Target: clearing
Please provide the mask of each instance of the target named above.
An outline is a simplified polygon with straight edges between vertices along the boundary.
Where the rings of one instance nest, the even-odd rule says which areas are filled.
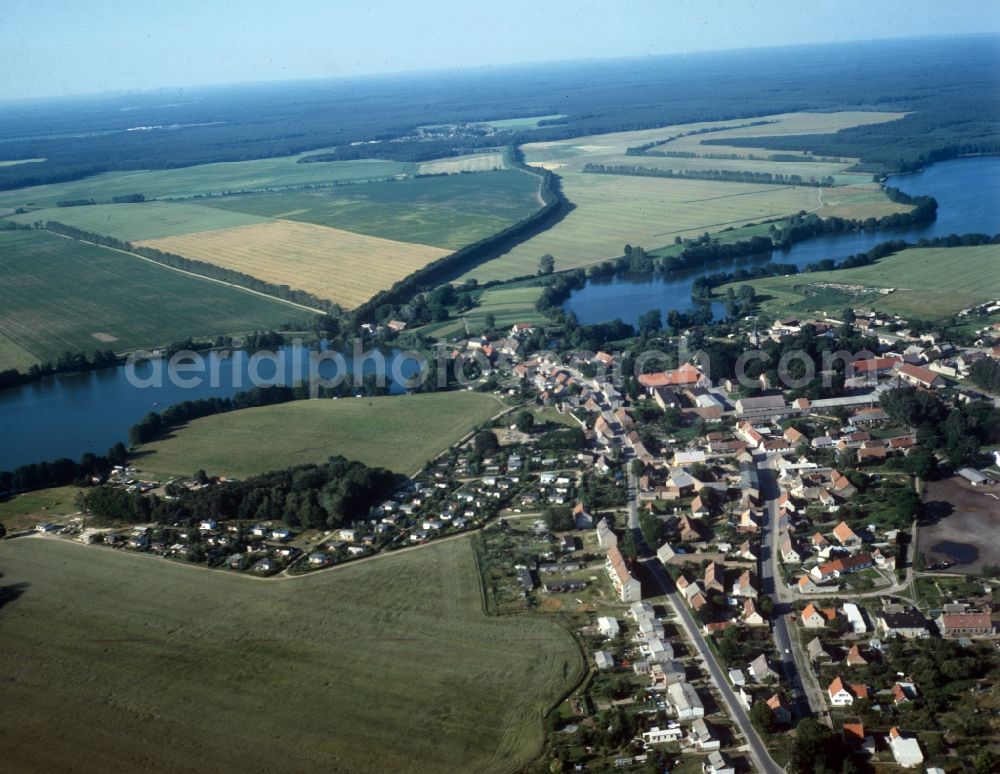
[[[312,224],[285,220],[277,220],[258,224],[141,241],[136,244],[202,261],[238,271],[268,282],[307,291],[348,308],[353,308],[407,275],[449,252],[441,248],[382,239]]]
[[[838,312],[846,306],[882,311],[919,319],[936,319],[952,315],[966,308],[1000,297],[1000,244],[968,247],[938,248],[911,248],[885,258],[872,265],[850,269],[810,273],[750,281],[761,298],[761,309],[776,317],[820,311]],[[715,296],[726,293],[726,285],[715,290]],[[879,289],[891,289],[892,293],[884,294]]]
[[[476,563],[468,539],[454,540],[288,581],[262,581],[54,539],[22,538],[0,544],[5,605],[0,613],[0,658],[7,665],[0,709],[5,768],[21,772],[198,771],[228,772],[305,770],[343,772],[518,771],[542,750],[544,713],[582,674],[581,657],[572,637],[557,624],[529,616],[489,617],[484,613]]]
[[[286,323],[301,324],[311,313],[292,305],[208,280],[190,276],[114,250],[72,240],[42,231],[1,231],[0,236],[0,265],[4,278],[0,290],[0,370],[54,360],[66,351],[87,353],[110,346],[94,337],[95,332],[116,338],[112,348],[119,352],[138,348],[158,346],[187,339],[274,329]]]
[[[500,170],[505,166],[502,151],[491,151],[489,152],[460,156],[420,163],[417,168],[417,174],[424,175],[456,174],[464,172],[476,172]]]
[[[299,464],[322,462],[334,454],[410,475],[484,421],[503,410],[504,406],[489,395],[464,391],[369,398],[306,400],[219,414],[192,421],[168,438],[141,446],[134,464],[144,472],[162,476],[189,475],[202,468],[211,474],[241,478]]]
[[[498,287],[484,290],[479,297],[479,306],[460,314],[458,318],[439,323],[433,323],[419,329],[421,334],[442,338],[469,333],[478,334],[486,330],[486,316],[491,313],[495,319],[495,329],[500,330],[510,329],[515,323],[524,322],[542,324],[549,322],[548,318],[539,313],[535,308],[543,289],[540,285],[527,287]]]
[[[997,485],[974,487],[963,478],[955,476],[948,479],[927,482],[924,499],[927,515],[933,522],[928,525],[922,525],[919,530],[918,548],[924,555],[927,566],[947,559],[956,564],[950,571],[966,574],[981,573],[985,565],[1000,565],[1000,546],[994,537],[1000,524],[1000,510],[998,504],[1000,489]]]
[[[32,527],[41,522],[50,520],[56,517],[71,515],[77,511],[75,503],[76,495],[82,490],[73,486],[65,486],[32,491],[0,500],[0,522],[6,529],[8,533]]]
[[[495,172],[405,179],[317,190],[218,197],[203,202],[210,207],[268,217],[300,221],[398,241],[456,249],[483,239],[530,215],[538,209],[537,194],[540,182],[537,176],[516,169]]]

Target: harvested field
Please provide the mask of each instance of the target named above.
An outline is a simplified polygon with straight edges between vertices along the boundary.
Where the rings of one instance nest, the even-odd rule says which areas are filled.
[[[920,527],[918,549],[923,554],[928,565],[945,560],[960,561],[951,570],[971,574],[979,573],[986,564],[1000,565],[1000,543],[994,539],[1000,526],[1000,486],[975,487],[958,476],[945,480],[927,482],[924,500],[928,514],[934,519],[934,523]]]
[[[352,309],[384,288],[449,252],[441,248],[398,242],[310,224],[284,220],[277,220],[261,224],[141,241],[136,244],[210,263],[245,273],[265,281],[307,291]]]
[[[504,169],[504,161],[502,152],[481,153],[420,163],[417,169],[417,173],[423,175],[450,174],[456,174],[464,172],[478,172]]]
[[[0,618],[0,656],[6,666],[0,705],[5,770],[23,773],[137,771],[233,773],[295,771],[370,772],[512,772],[522,770],[542,750],[544,713],[578,678],[585,666],[572,636],[558,624],[530,616],[491,617],[484,614],[477,567],[468,539],[451,540],[303,577],[265,581],[52,538],[29,537],[1,543],[5,603]]]

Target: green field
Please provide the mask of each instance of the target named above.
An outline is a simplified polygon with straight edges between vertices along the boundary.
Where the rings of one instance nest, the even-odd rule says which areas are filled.
[[[652,249],[672,242],[676,236],[690,237],[764,219],[815,209],[819,206],[818,188],[799,187],[566,172],[560,174],[564,194],[576,207],[560,221],[547,230],[516,246],[504,255],[470,270],[462,279],[473,277],[482,282],[532,274],[537,271],[539,258],[547,253],[555,257],[557,270],[585,266],[621,255],[625,244],[639,245]]]
[[[409,179],[340,187],[332,189],[215,198],[203,201],[209,207],[262,216],[301,221],[399,241],[456,249],[484,238],[531,214],[540,207],[537,199],[538,177],[516,170]]]
[[[265,222],[267,218],[236,212],[231,212],[188,202],[152,202],[112,204],[41,209],[13,216],[8,219],[23,224],[53,221],[94,233],[105,235],[124,241],[136,241],[218,229],[235,227]]]
[[[443,338],[469,333],[478,334],[486,330],[485,319],[488,314],[494,315],[496,330],[510,329],[515,323],[522,322],[542,324],[549,320],[536,310],[536,304],[542,292],[542,287],[499,287],[488,289],[479,297],[479,305],[456,318],[444,322],[431,324],[420,329],[421,334]]]
[[[134,463],[142,471],[157,475],[189,475],[202,468],[211,474],[243,478],[263,472],[300,464],[322,462],[334,454],[410,475],[478,425],[505,408],[492,396],[465,391],[372,398],[348,398],[337,400],[306,400],[220,414],[192,421],[169,438],[142,446]]]
[[[65,516],[76,512],[75,498],[80,489],[72,486],[66,486],[38,490],[14,496],[0,501],[0,522],[9,532],[30,527],[41,521],[45,521],[57,516]]]
[[[294,579],[265,581],[45,538],[25,538],[0,544],[5,602],[0,614],[0,657],[5,665],[4,688],[0,695],[5,770],[23,772],[75,771],[227,772],[302,771],[363,772],[517,771],[539,753],[543,740],[542,714],[575,682],[583,667],[572,637],[560,626],[533,616],[489,617],[483,613],[478,573],[468,539],[450,541]]]
[[[0,208],[24,206],[51,207],[61,200],[93,199],[99,203],[111,202],[112,197],[142,193],[146,199],[163,198],[181,198],[231,192],[260,190],[290,186],[319,185],[382,179],[413,172],[413,164],[375,160],[298,163],[299,155],[250,161],[215,163],[175,169],[106,173],[76,181],[0,192]]]
[[[846,306],[882,311],[920,319],[935,319],[952,315],[963,309],[1000,297],[1000,244],[971,247],[939,248],[912,248],[885,258],[873,265],[851,269],[768,278],[750,282],[762,298],[762,310],[776,316],[824,311],[838,312]],[[827,287],[820,283],[850,286],[845,288]],[[892,293],[882,294],[878,289],[894,289]],[[725,293],[724,285],[716,290],[716,295]]]
[[[25,353],[35,361],[53,360],[67,350],[75,352],[109,348],[116,351],[167,344],[188,338],[268,329],[309,318],[309,311],[218,283],[183,274],[116,251],[36,231],[4,231],[0,233],[0,268],[4,274],[0,287],[0,369],[27,366]]]

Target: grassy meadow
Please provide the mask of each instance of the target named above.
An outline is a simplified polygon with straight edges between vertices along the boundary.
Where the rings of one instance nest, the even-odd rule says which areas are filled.
[[[183,274],[120,252],[38,231],[1,231],[0,236],[0,332],[0,370],[13,367],[25,368],[34,362],[52,360],[68,350],[75,352],[109,348],[116,351],[155,346],[194,337],[268,329],[309,318],[310,313],[294,306],[214,282]]]
[[[258,224],[140,241],[135,244],[173,253],[238,271],[268,282],[307,291],[349,309],[359,305],[376,293],[447,253],[445,249],[383,239],[317,225],[287,220],[273,220]]]
[[[508,329],[518,322],[542,324],[549,320],[535,309],[542,291],[542,287],[496,287],[485,290],[479,297],[479,305],[453,319],[439,323],[433,323],[420,329],[421,334],[443,338],[469,333],[477,334],[486,330],[486,315],[493,314],[495,321],[495,327],[500,330]]]
[[[224,772],[314,770],[341,772],[518,771],[542,750],[544,713],[578,677],[584,667],[572,637],[556,624],[531,616],[489,617],[483,613],[477,568],[468,539],[444,542],[300,578],[264,581],[48,538],[24,538],[0,544],[5,603],[0,611],[0,657],[7,666],[0,706],[5,769],[19,772],[202,771]]]
[[[107,203],[115,196],[124,196],[140,193],[147,199],[182,198],[295,186],[339,184],[385,179],[413,172],[413,165],[408,163],[372,160],[296,163],[301,156],[286,156],[259,160],[217,163],[172,169],[105,173],[80,180],[0,192],[0,207],[54,207],[59,200],[93,199],[98,203]]]
[[[135,241],[267,222],[266,218],[244,213],[226,211],[189,202],[151,202],[137,203],[102,204],[87,206],[46,208],[12,216],[8,220],[24,224],[53,221],[94,233],[105,235],[124,241]]]
[[[846,306],[882,311],[920,319],[936,319],[952,315],[965,308],[1000,297],[1000,244],[969,247],[939,248],[911,248],[883,259],[872,265],[850,269],[761,279],[750,282],[762,298],[762,310],[776,316],[824,311],[838,312]],[[880,294],[878,288],[894,288],[890,294]],[[724,286],[716,290],[716,295],[726,293]],[[833,284],[849,287],[831,288],[824,284]]]
[[[455,174],[465,172],[480,172],[504,169],[505,164],[502,151],[489,152],[472,154],[419,163],[416,173],[424,175]]]
[[[140,447],[134,464],[143,472],[161,476],[188,475],[202,468],[211,474],[241,478],[292,465],[324,462],[329,456],[338,455],[410,475],[484,421],[503,410],[504,406],[488,394],[463,391],[455,392],[331,400],[304,400],[264,407],[245,409],[194,420],[167,438]]]
[[[585,266],[621,255],[626,244],[641,245],[650,249],[673,242],[676,236],[689,237],[747,223],[813,209],[819,207],[818,188],[796,187],[567,172],[560,172],[564,194],[576,207],[549,229],[516,246],[505,254],[470,270],[464,278],[473,277],[482,282],[531,274],[537,271],[539,258],[547,253],[555,257],[557,270]]]
[[[428,245],[454,250],[484,238],[531,214],[540,206],[536,198],[539,182],[537,177],[517,170],[499,171],[379,182],[329,189],[213,198],[204,202],[210,207],[254,215],[300,221],[398,241]]]
[[[0,523],[10,532],[31,527],[42,521],[46,521],[56,516],[65,516],[76,512],[75,497],[81,489],[71,486],[65,486],[32,491],[0,500]]]

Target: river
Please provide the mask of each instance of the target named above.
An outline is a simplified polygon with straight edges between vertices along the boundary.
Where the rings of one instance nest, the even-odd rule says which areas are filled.
[[[585,286],[571,295],[563,306],[585,324],[603,322],[619,318],[634,325],[641,314],[652,309],[688,311],[696,305],[690,297],[693,281],[702,275],[771,263],[794,264],[799,268],[829,258],[839,261],[851,255],[866,252],[877,244],[893,239],[914,240],[974,232],[993,234],[1000,232],[1000,157],[971,157],[938,163],[921,172],[890,177],[888,184],[912,195],[931,195],[939,202],[936,221],[926,224],[898,229],[828,235],[795,244],[788,249],[668,274],[626,274],[588,280]],[[713,314],[723,314],[723,303],[714,303]]]

